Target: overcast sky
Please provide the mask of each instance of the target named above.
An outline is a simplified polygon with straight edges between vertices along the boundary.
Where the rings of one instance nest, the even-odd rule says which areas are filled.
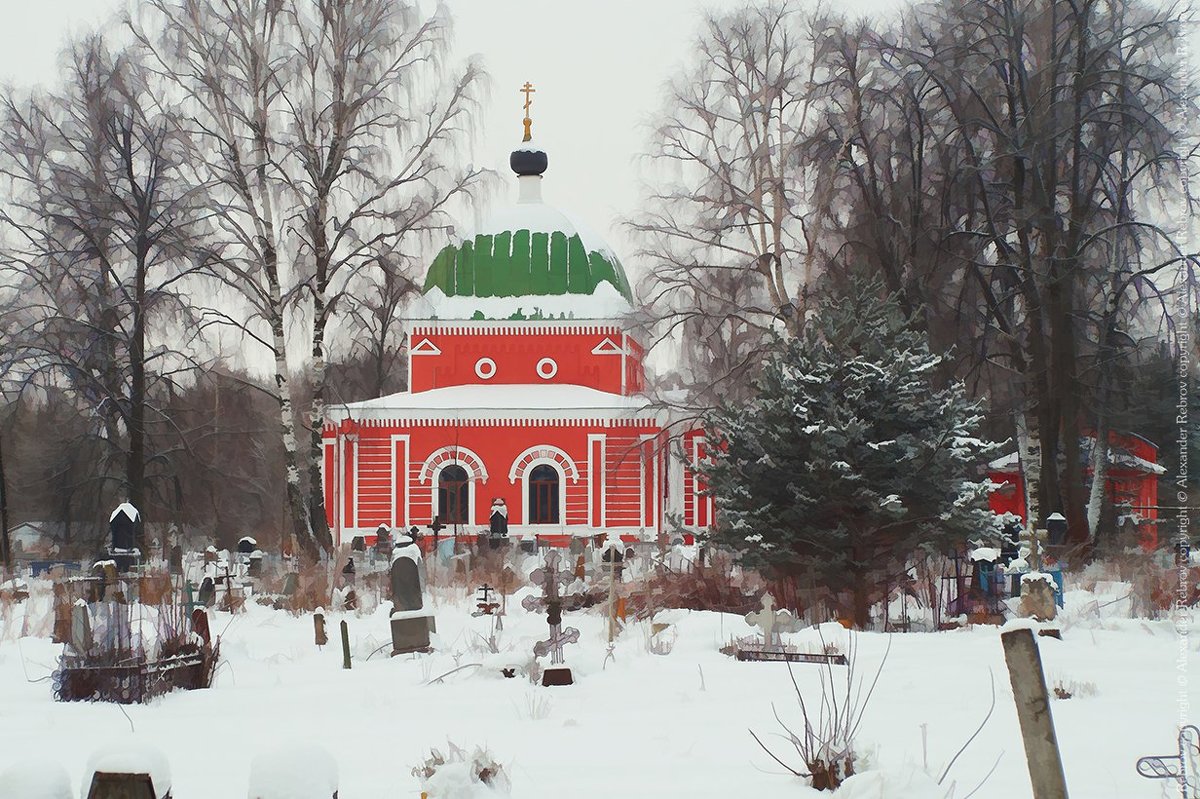
[[[508,168],[508,154],[521,137],[521,87],[526,80],[536,84],[533,113],[535,137],[551,158],[544,184],[546,201],[575,213],[596,230],[605,232],[619,254],[629,255],[630,246],[617,221],[636,212],[640,194],[635,157],[646,148],[648,122],[660,105],[664,82],[682,66],[704,8],[737,8],[744,0],[572,0],[448,0],[456,24],[455,53],[460,57],[479,53],[491,78],[491,90],[482,118],[474,157],[479,164],[497,169],[508,181],[508,190],[495,199],[506,203],[515,198],[515,182]],[[58,73],[58,51],[67,35],[95,28],[127,5],[125,0],[0,0],[0,82],[24,84],[53,81]],[[837,6],[850,13],[865,13],[893,4],[887,0],[841,0]]]

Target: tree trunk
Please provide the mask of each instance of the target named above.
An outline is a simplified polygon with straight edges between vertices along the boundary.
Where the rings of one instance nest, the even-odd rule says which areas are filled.
[[[270,323],[273,340],[276,394],[280,410],[280,430],[284,451],[287,507],[293,534],[300,552],[313,563],[320,559],[320,551],[314,537],[304,500],[299,468],[298,445],[286,358],[286,343],[284,333],[284,304],[277,277],[276,252],[269,246],[263,249],[270,287]]]
[[[3,434],[0,430],[0,562],[8,573],[12,572],[11,548],[9,536],[8,489],[5,474],[3,455]]]
[[[323,289],[319,286],[314,298],[314,314],[312,336],[312,348],[313,392],[310,416],[309,491],[308,507],[311,530],[318,545],[327,552],[332,551],[333,544],[326,513],[323,468],[324,459],[323,420],[326,389],[327,367],[324,345],[326,322],[326,308]]]
[[[1108,431],[1104,412],[1098,418],[1095,433],[1096,438],[1091,457],[1092,476],[1087,505],[1087,519],[1089,539],[1094,543],[1099,540],[1099,528],[1106,491],[1106,485],[1109,449],[1108,440]]]
[[[145,366],[145,321],[144,306],[146,290],[147,246],[143,236],[139,236],[137,244],[133,311],[133,321],[130,346],[130,384],[128,425],[129,447],[127,454],[126,475],[129,502],[139,511],[140,517],[135,528],[138,532],[135,544],[144,554],[148,553],[146,537],[145,436],[146,375]]]
[[[1039,437],[1036,429],[1030,429],[1025,412],[1020,410],[1015,414],[1015,419],[1018,447],[1018,464],[1023,482],[1027,529],[1036,529],[1040,513],[1041,471],[1041,446]]]

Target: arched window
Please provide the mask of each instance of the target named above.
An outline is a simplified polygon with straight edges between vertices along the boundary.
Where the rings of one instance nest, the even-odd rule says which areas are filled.
[[[552,466],[542,464],[533,468],[528,477],[528,516],[530,524],[558,524],[560,520],[560,479],[558,471]]]
[[[465,469],[459,465],[451,464],[442,469],[438,478],[438,515],[442,523],[448,525],[469,523],[469,477]]]

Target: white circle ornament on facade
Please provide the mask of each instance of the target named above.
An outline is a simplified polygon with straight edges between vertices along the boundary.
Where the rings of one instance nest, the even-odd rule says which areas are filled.
[[[485,380],[491,379],[496,373],[496,363],[491,358],[485,357],[478,360],[475,365],[475,372],[478,377]]]
[[[544,379],[551,379],[557,374],[558,368],[557,363],[551,358],[543,358],[537,363],[536,370],[538,375]]]

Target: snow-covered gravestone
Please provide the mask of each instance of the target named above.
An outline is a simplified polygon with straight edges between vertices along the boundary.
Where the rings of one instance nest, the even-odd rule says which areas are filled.
[[[110,529],[110,545],[108,554],[109,558],[115,561],[119,571],[123,573],[129,572],[140,559],[141,553],[136,547],[137,526],[140,521],[140,514],[137,508],[128,502],[123,502],[110,515],[109,521]]]
[[[338,771],[336,762],[327,750],[319,746],[306,744],[291,744],[257,756],[251,763],[248,794],[248,799],[336,799],[338,791]]]
[[[90,612],[87,604],[82,598],[73,605],[71,613],[70,644],[76,655],[83,657],[89,652],[93,643],[93,638],[91,626]]]
[[[172,784],[170,770],[165,756],[157,749],[144,743],[133,741],[121,741],[108,744],[95,752],[88,761],[83,786],[85,799],[170,799]]]
[[[762,609],[746,615],[745,619],[748,624],[759,627],[762,631],[764,647],[782,647],[781,634],[795,632],[801,629],[802,625],[787,609],[775,611],[775,601],[772,595],[768,593],[762,597]]]
[[[393,607],[390,621],[394,655],[418,651],[430,651],[430,632],[435,630],[432,610],[426,608],[424,600],[424,582],[420,569],[421,553],[414,541],[405,535],[397,539],[389,575]]]
[[[736,659],[743,661],[780,661],[847,665],[847,660],[844,654],[827,652],[818,654],[800,652],[793,647],[785,646],[782,641],[782,634],[798,631],[803,624],[787,610],[775,610],[774,598],[769,594],[765,594],[762,601],[763,605],[761,610],[745,615],[746,622],[762,629],[763,643],[745,643],[738,646],[736,652]]]

